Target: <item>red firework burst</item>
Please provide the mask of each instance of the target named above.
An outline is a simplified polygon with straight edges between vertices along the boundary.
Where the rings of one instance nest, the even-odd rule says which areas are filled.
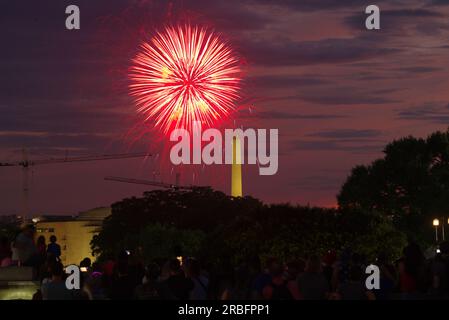
[[[180,128],[191,130],[193,121],[201,121],[205,127],[212,127],[221,119],[228,116],[233,109],[236,101],[239,97],[240,81],[241,83],[239,60],[231,47],[216,34],[208,29],[186,25],[187,26],[169,27],[159,33],[148,43],[143,43],[140,51],[133,61],[130,78],[131,78],[130,91],[135,100],[138,112],[144,115],[146,121],[153,121],[156,127],[166,133],[171,129]]]

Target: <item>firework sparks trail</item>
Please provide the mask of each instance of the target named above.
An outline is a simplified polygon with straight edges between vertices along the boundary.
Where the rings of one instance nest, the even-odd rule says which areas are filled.
[[[133,61],[130,74],[130,92],[136,103],[138,112],[144,115],[146,121],[154,121],[155,127],[166,133],[175,128],[184,128],[190,131],[194,121],[201,121],[204,127],[212,127],[230,114],[239,95],[241,70],[239,64],[239,59],[231,47],[216,34],[208,29],[186,25],[166,28],[164,32],[160,32],[148,43],[142,44],[141,49]]]

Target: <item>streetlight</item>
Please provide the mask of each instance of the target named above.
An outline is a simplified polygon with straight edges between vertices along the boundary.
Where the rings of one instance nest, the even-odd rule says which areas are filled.
[[[445,240],[445,222],[443,217],[442,222],[442,239],[444,243]],[[448,221],[449,223],[449,218]]]
[[[445,217],[443,217],[442,220],[442,240],[445,241]],[[447,218],[447,223],[449,226],[449,218]]]
[[[434,219],[433,221],[433,225],[435,228],[435,237],[437,244],[438,242],[438,231],[439,221],[438,219]]]

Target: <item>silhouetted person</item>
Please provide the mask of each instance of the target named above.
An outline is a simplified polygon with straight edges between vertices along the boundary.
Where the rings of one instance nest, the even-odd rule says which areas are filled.
[[[85,272],[90,272],[91,266],[91,259],[87,257],[83,259],[80,263],[80,268],[82,268],[82,271]]]
[[[47,254],[46,250],[47,250],[46,242],[45,237],[41,235],[37,239],[36,244],[38,257],[39,267],[45,262]]]
[[[47,250],[47,254],[49,254],[53,256],[58,260],[60,259],[61,252],[61,248],[59,244],[57,244],[57,239],[55,235],[52,235],[50,238],[50,242],[48,245]]]
[[[18,258],[20,265],[29,266],[37,266],[38,262],[37,249],[34,243],[34,236],[35,230],[33,225],[28,225],[23,228],[22,232],[19,233],[14,242],[14,246],[17,251]]]
[[[65,282],[65,275],[63,266],[60,262],[56,262],[51,268],[51,279],[41,285],[42,300],[73,300],[73,295],[71,290],[67,289]]]
[[[293,299],[298,300],[302,298],[300,294],[297,280],[299,275],[303,273],[304,271],[305,266],[305,262],[303,260],[299,259],[300,260],[294,260],[287,263],[286,267],[285,276],[286,284],[291,294]]]
[[[251,290],[251,299],[259,299],[263,298],[263,291],[265,287],[271,283],[272,278],[272,274],[277,271],[280,265],[276,258],[267,258],[265,269],[256,276],[253,282]]]
[[[4,267],[8,266],[12,264],[12,253],[9,241],[7,237],[2,237],[0,241],[0,266]]]
[[[425,261],[424,256],[419,246],[416,243],[412,242],[403,249],[403,258],[399,260],[398,266],[400,290],[404,299],[416,299],[418,295],[426,290]]]
[[[135,292],[135,298],[138,300],[154,300],[161,299],[160,290],[160,286],[158,282],[159,277],[161,272],[160,268],[157,264],[152,264],[148,265],[145,269],[145,274],[142,280],[142,283],[136,287]]]
[[[249,299],[250,295],[250,291],[252,280],[249,268],[245,266],[241,266],[234,270],[234,272],[224,285],[224,289],[220,296],[220,300],[245,300]]]
[[[326,299],[329,291],[328,281],[322,272],[321,265],[321,260],[316,256],[311,256],[307,261],[304,273],[298,277],[298,285],[301,296],[306,300],[322,300]]]
[[[133,298],[134,292],[135,287],[132,279],[129,274],[128,255],[127,251],[122,251],[119,255],[115,266],[110,285],[110,289],[109,294],[110,298],[114,300],[129,300]]]
[[[189,295],[190,300],[203,300],[207,299],[208,294],[208,290],[209,280],[205,275],[201,274],[201,268],[200,264],[197,259],[192,258],[188,258],[184,266],[185,272],[186,277],[193,282],[194,286]]]
[[[103,300],[106,298],[105,281],[103,274],[102,269],[99,263],[94,262],[88,270],[90,271],[84,273],[84,282],[82,290],[84,291],[87,296],[88,300]],[[83,260],[85,263],[86,259]]]
[[[191,279],[186,278],[181,268],[180,263],[177,259],[173,259],[168,262],[168,269],[169,275],[167,279],[163,282],[161,287],[163,298],[171,300],[188,300],[190,292],[194,289],[194,284]]]
[[[38,237],[36,242],[37,250],[39,255],[44,256],[46,255],[46,251],[47,249],[45,237],[41,235],[41,236]]]
[[[293,296],[289,289],[287,285],[287,280],[283,278],[284,273],[284,269],[281,264],[277,264],[270,272],[271,277],[270,281],[264,288],[262,294],[263,298],[267,300],[292,300]]]
[[[368,300],[366,299],[374,300],[374,294],[368,291],[365,285],[364,280],[365,280],[363,271],[360,266],[355,265],[351,267],[347,281],[339,285],[338,290],[339,295],[342,300]]]
[[[44,263],[40,266],[39,275],[38,273],[39,278],[38,279],[42,282],[40,283],[44,283],[50,280],[51,278],[52,269],[57,262],[56,258],[51,255],[48,255]]]
[[[129,252],[128,253],[128,273],[130,277],[133,282],[134,288],[142,283],[142,280],[145,275],[145,267],[143,263],[137,250]]]
[[[374,289],[373,291],[375,294],[377,300],[385,300],[389,299],[395,287],[397,277],[396,272],[394,265],[389,262],[386,253],[381,252],[378,257],[376,263],[380,270],[380,289]]]

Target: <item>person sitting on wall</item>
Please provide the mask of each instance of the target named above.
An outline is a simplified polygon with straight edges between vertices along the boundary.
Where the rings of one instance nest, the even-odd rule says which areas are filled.
[[[57,259],[59,262],[61,253],[61,248],[59,244],[56,243],[57,239],[55,235],[51,235],[53,236],[50,236],[50,242],[48,245],[47,250],[47,254],[51,255]]]

